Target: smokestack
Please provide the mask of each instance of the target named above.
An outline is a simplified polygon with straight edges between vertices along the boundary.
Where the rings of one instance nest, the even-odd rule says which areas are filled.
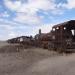
[[[39,29],[39,33],[41,36],[41,29]]]

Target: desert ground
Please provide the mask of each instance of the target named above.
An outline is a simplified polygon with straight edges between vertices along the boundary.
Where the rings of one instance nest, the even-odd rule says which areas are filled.
[[[1,49],[0,54],[0,75],[75,75],[75,53],[69,54],[68,55],[64,54],[58,54],[58,53],[53,51],[49,51],[45,49],[37,48],[33,48],[23,49],[18,52],[17,50],[16,52],[14,46],[12,46],[5,42],[1,42],[0,45],[0,51]],[[14,51],[9,51],[11,50],[12,50]],[[3,53],[2,51],[3,49]],[[8,51],[6,51],[7,49]]]

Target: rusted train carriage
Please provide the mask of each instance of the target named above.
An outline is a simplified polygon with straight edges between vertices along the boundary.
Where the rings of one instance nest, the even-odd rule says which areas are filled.
[[[48,33],[41,33],[41,29],[39,29],[39,33],[36,35],[35,36],[35,46],[48,49],[48,43],[50,43],[52,39],[51,38],[51,33],[50,32]]]
[[[7,42],[13,44],[17,44],[21,46],[28,47],[35,45],[34,44],[34,40],[32,36],[28,37],[30,36],[19,36],[21,37],[11,38],[13,39],[8,39]]]
[[[50,43],[52,44],[48,45],[50,50],[51,47],[52,48],[55,50],[57,50],[61,52],[64,51],[64,52],[69,51],[74,51],[75,47],[75,20],[71,20],[66,22],[53,26],[52,28],[51,35],[52,41]]]
[[[56,25],[53,26],[51,31],[48,33],[41,33],[41,30],[39,30],[39,32],[36,36],[35,34],[35,38],[24,36],[19,37],[8,40],[8,42],[12,43],[16,43],[14,42],[19,43],[24,45],[28,45],[29,47],[29,45],[39,47],[46,48],[50,50],[55,50],[60,52],[75,51],[75,20],[71,20],[69,21]]]

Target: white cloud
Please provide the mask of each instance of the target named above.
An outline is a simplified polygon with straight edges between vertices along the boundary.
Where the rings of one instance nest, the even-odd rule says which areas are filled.
[[[3,0],[5,1],[5,5],[10,9],[13,10],[17,11],[16,10],[20,8],[21,4],[21,2],[19,1],[12,2],[11,0]]]
[[[10,0],[5,0],[5,4],[7,7],[8,8],[11,10],[16,10],[14,11],[21,12],[30,13],[34,13],[40,9],[45,10],[54,10],[56,6],[56,3],[55,5],[54,0],[28,0],[28,2],[26,3],[21,3],[21,0],[13,2]]]
[[[9,16],[8,12],[4,12],[3,15],[3,17],[9,17]]]
[[[33,34],[33,36],[39,33],[39,29],[41,29],[41,32],[44,33],[49,33],[51,31],[52,27],[54,24],[46,24],[44,25],[38,26],[33,28],[32,36]]]
[[[15,27],[8,25],[5,24],[5,26],[3,23],[1,26],[0,24],[0,28],[2,28],[6,30],[11,30]]]
[[[29,25],[36,25],[37,23],[37,25],[41,23],[41,21],[40,17],[36,16],[38,15],[33,15],[21,13],[17,13],[17,17],[14,18],[14,21],[22,23],[25,23]]]
[[[40,28],[44,34],[45,33],[50,32],[51,29],[53,24],[46,24],[42,25],[43,23],[42,24],[42,20],[44,17],[43,16],[39,16],[37,15],[37,11],[41,10],[39,9],[43,10],[46,15],[49,15],[48,11],[49,11],[54,14],[60,14],[61,13],[61,10],[59,9],[60,5],[58,7],[55,3],[54,0],[28,0],[28,2],[26,3],[22,3],[21,0],[15,0],[15,2],[12,2],[12,0],[3,0],[6,2],[4,3],[7,8],[12,11],[16,11],[16,17],[12,20],[14,21],[5,21],[1,19],[0,21],[2,24],[4,29],[6,30],[6,32],[4,31],[7,35],[7,38],[5,36],[4,39],[10,38],[22,35],[34,35],[39,32],[38,31]],[[29,28],[30,27],[26,25],[33,25],[33,27]],[[25,27],[21,27],[24,25],[22,25],[23,23],[26,24]],[[5,14],[8,16],[6,12]],[[5,24],[2,23],[3,22],[5,22]],[[52,17],[50,16],[49,16],[50,18]],[[16,30],[19,29],[19,31]],[[58,13],[59,11],[60,13]],[[22,30],[23,28],[23,32]],[[53,21],[53,18],[52,19]]]
[[[51,31],[53,24],[47,24],[37,27],[42,30],[42,33],[47,33]]]
[[[0,33],[1,35],[0,36],[0,40],[6,40],[10,38],[12,38],[18,36],[17,33],[18,32],[13,31],[17,29],[17,24],[13,24],[9,22],[11,21],[7,22],[4,22],[6,21],[2,19],[0,21],[0,31],[1,29]],[[1,21],[2,21],[2,22],[1,23]]]
[[[26,35],[28,36],[33,35],[33,36],[37,34],[39,29],[41,29],[43,34],[44,33],[50,32],[51,29],[53,24],[49,24],[37,26],[32,26],[34,27],[30,26],[21,25],[13,24],[13,26],[11,22],[10,24],[10,20],[7,24],[6,22],[4,23],[0,23],[0,31],[1,29],[0,34],[3,34],[1,35],[0,36],[1,41],[2,40],[6,40],[12,38],[19,36]]]
[[[70,9],[75,8],[75,0],[67,0],[67,3],[62,4],[62,6],[68,9]]]
[[[13,11],[16,11],[16,18],[15,16],[14,21],[21,22],[19,23],[24,23],[32,25],[34,25],[39,24],[37,25],[41,24],[42,20],[43,19],[38,16],[37,15],[37,11],[41,10],[40,9],[46,12],[49,11],[53,13],[54,14],[60,14],[57,12],[61,11],[57,8],[57,5],[56,5],[54,0],[28,0],[28,2],[26,3],[22,3],[21,0],[15,0],[15,2],[14,2],[10,0],[5,0],[5,4],[7,8]]]
[[[17,36],[16,35],[14,32],[10,32],[8,35],[8,38],[12,38]]]
[[[11,15],[7,14],[9,13],[5,11],[5,12],[0,14],[0,17],[9,17]]]

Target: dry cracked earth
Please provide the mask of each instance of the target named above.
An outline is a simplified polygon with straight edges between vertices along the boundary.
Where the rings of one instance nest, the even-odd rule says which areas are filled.
[[[0,75],[75,75],[75,54],[73,53],[74,54],[64,55],[66,54],[62,55],[59,55],[58,53],[46,50],[45,50],[38,48],[33,48],[29,49],[25,49],[19,52],[6,52],[2,53],[1,51],[0,56]]]

